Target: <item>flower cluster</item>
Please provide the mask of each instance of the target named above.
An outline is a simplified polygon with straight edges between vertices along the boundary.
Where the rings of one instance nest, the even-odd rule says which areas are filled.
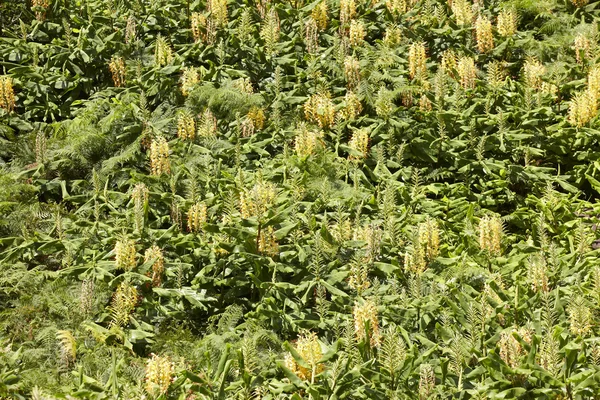
[[[274,257],[279,254],[279,246],[276,239],[274,230],[273,226],[269,226],[261,230],[260,230],[258,238],[258,247],[257,249],[259,253],[267,256]]]
[[[193,141],[195,137],[196,133],[196,125],[195,120],[193,116],[190,112],[180,112],[177,123],[177,136],[182,140],[188,140]]]
[[[170,172],[169,149],[169,145],[165,138],[160,136],[152,140],[150,148],[150,161],[151,173],[156,176],[164,174],[169,174]]]
[[[465,56],[459,59],[456,67],[460,82],[462,89],[475,89],[477,69],[475,65],[474,58]]]
[[[110,326],[122,327],[128,323],[130,315],[133,311],[138,302],[138,293],[137,289],[127,282],[122,282],[117,288],[113,296],[109,309],[111,316]]]
[[[154,245],[145,251],[144,258],[145,263],[150,261],[155,260],[152,266],[151,276],[152,280],[152,286],[156,287],[160,286],[162,279],[162,275],[164,271],[165,262],[163,252],[157,245]]]
[[[171,63],[173,59],[173,51],[171,47],[167,41],[163,36],[159,35],[156,40],[155,45],[155,52],[154,56],[155,62],[158,66],[163,66]]]
[[[477,47],[480,53],[484,53],[493,50],[494,46],[491,21],[487,17],[480,15],[477,19],[475,24],[475,28]]]
[[[314,154],[318,148],[322,146],[323,140],[323,131],[311,130],[307,129],[304,125],[299,130],[294,142],[294,149],[299,158],[304,158],[308,157]]]
[[[124,238],[117,241],[114,248],[116,268],[118,270],[130,271],[137,265],[136,255],[135,242],[131,239]]]
[[[180,79],[181,87],[181,91],[184,96],[188,96],[193,89],[200,81],[200,75],[197,69],[190,67],[184,67],[182,70],[182,75]]]
[[[354,132],[348,144],[348,146],[359,155],[351,154],[349,158],[352,159],[363,159],[367,157],[369,152],[369,148],[370,136],[369,129],[359,129]]]
[[[240,205],[242,218],[260,217],[270,209],[274,202],[276,194],[275,186],[272,183],[260,181],[255,184],[251,190],[245,189],[240,192]]]
[[[301,333],[294,346],[296,351],[304,361],[308,364],[309,368],[304,367],[298,364],[292,355],[288,353],[285,359],[285,366],[297,375],[301,379],[307,381],[313,381],[315,376],[324,371],[325,368],[323,364],[319,362],[323,356],[323,353],[316,333],[307,331],[302,333]]]
[[[375,304],[372,300],[366,300],[360,304],[356,303],[353,310],[354,325],[354,329],[356,337],[359,342],[369,340],[371,347],[380,347],[382,340],[379,325],[377,308]],[[368,323],[370,337],[367,338],[367,333],[366,329]]]
[[[197,233],[202,231],[203,227],[207,220],[207,208],[205,203],[196,203],[191,206],[188,212],[187,227],[189,232]]]
[[[305,118],[310,121],[318,124],[320,128],[327,128],[333,125],[335,121],[335,107],[329,92],[322,92],[310,96],[304,105],[304,110]]]
[[[503,230],[503,225],[499,216],[495,215],[494,216],[484,215],[479,222],[479,242],[481,250],[486,250],[495,255],[499,255],[501,252],[501,245]]]
[[[15,97],[12,78],[8,76],[0,76],[0,108],[4,109],[9,113],[13,111],[15,107]]]
[[[427,70],[426,63],[427,59],[426,55],[425,44],[421,42],[417,43],[412,43],[409,49],[408,57],[409,65],[409,75],[411,79],[417,78],[422,79],[426,76]]]
[[[175,371],[175,366],[168,356],[159,356],[155,354],[152,354],[150,360],[148,358],[145,375],[145,389],[150,395],[155,396],[166,393],[174,379]]]
[[[517,15],[515,9],[508,9],[502,11],[498,14],[497,21],[497,27],[498,33],[502,36],[508,37],[514,35],[517,30]]]
[[[113,57],[109,63],[109,69],[111,73],[113,82],[115,87],[120,87],[125,86],[126,72],[125,62],[122,57]]]

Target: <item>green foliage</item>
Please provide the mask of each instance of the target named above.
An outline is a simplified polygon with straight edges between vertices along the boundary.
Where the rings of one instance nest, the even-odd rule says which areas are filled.
[[[600,383],[598,228],[600,182],[598,104],[600,93],[597,25],[600,15],[597,2],[424,0],[288,2],[259,1],[73,0],[18,2],[8,0],[0,6],[0,398],[163,399],[270,399],[598,398]],[[491,20],[493,29],[485,32],[477,18]]]

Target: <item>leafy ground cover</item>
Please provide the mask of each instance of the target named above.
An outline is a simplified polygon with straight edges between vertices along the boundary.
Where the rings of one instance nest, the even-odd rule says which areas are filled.
[[[239,1],[213,0],[34,0],[30,3],[10,0],[0,5],[0,398],[161,399],[589,399],[600,394],[600,268],[598,261],[600,210],[600,148],[597,116],[600,93],[598,2],[539,0],[397,0]]]

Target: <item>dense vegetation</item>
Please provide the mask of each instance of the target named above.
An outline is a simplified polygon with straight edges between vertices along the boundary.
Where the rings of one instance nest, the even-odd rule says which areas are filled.
[[[29,3],[11,0],[0,3],[0,398],[161,399],[573,399],[600,398],[600,273],[597,226],[600,221],[600,134],[597,116],[600,93],[599,3],[582,0],[415,0],[292,0],[33,0]]]

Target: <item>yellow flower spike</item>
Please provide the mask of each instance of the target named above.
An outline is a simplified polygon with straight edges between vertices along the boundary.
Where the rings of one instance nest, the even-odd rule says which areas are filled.
[[[111,73],[113,82],[115,87],[121,87],[125,86],[126,74],[126,68],[125,63],[122,57],[113,57],[109,63],[109,69]]]
[[[137,265],[136,255],[135,242],[131,239],[124,238],[117,241],[114,248],[116,268],[118,270],[129,271],[133,269]]]
[[[155,45],[155,62],[157,66],[163,66],[171,63],[173,59],[173,52],[171,47],[165,38],[159,34],[156,40]]]
[[[455,20],[458,25],[471,25],[473,18],[473,11],[471,3],[467,0],[453,0],[451,4],[451,9],[454,15]]]
[[[540,89],[542,84],[541,76],[545,74],[546,70],[542,63],[538,60],[534,58],[528,58],[525,63],[523,69],[524,80],[527,87],[534,90]]]
[[[304,110],[305,118],[310,121],[318,124],[320,128],[327,128],[332,126],[335,121],[335,106],[331,98],[330,92],[322,92],[310,96],[304,105]]]
[[[497,27],[498,33],[502,36],[507,37],[511,36],[515,34],[517,30],[517,15],[516,11],[512,9],[507,9],[509,10],[504,10],[499,13],[497,19]]]
[[[480,15],[477,19],[475,25],[476,38],[477,46],[479,52],[484,53],[493,50],[494,46],[491,21],[487,17]]]
[[[306,126],[302,125],[295,139],[294,146],[295,153],[301,158],[305,158],[313,155],[322,144],[323,140],[323,131],[316,131],[307,129]]]
[[[201,114],[198,126],[197,133],[199,137],[203,138],[207,138],[211,139],[217,137],[218,127],[218,122],[216,116],[208,108]]]
[[[208,0],[207,5],[207,9],[210,14],[210,18],[215,22],[216,26],[223,26],[227,25],[228,19],[227,0]]]
[[[421,42],[411,44],[409,51],[408,57],[409,65],[409,75],[412,80],[416,78],[421,79],[425,78],[427,71],[426,63],[427,59],[426,55],[425,44]]]
[[[151,276],[152,280],[152,286],[156,287],[160,286],[164,269],[165,262],[163,253],[161,249],[157,245],[153,245],[153,246],[146,250],[144,256],[144,263],[148,262],[154,259],[156,259],[152,265],[152,272]]]
[[[148,393],[153,396],[158,396],[167,392],[174,379],[175,371],[175,366],[168,356],[159,356],[155,354],[152,354],[150,359],[148,359],[146,368],[145,379],[145,388]]]
[[[316,54],[318,50],[318,32],[319,30],[317,22],[312,18],[309,18],[304,27],[305,31],[305,43],[308,54]]]
[[[406,0],[387,0],[385,1],[386,7],[390,13],[391,14],[395,16],[399,16],[402,15],[407,12],[407,4]]]
[[[197,69],[190,67],[184,67],[182,70],[182,75],[180,79],[181,87],[181,91],[184,96],[188,96],[193,89],[200,81],[200,75]]]
[[[344,76],[346,80],[349,89],[355,88],[359,85],[360,81],[360,63],[355,57],[351,56],[347,56],[344,61]]]
[[[475,89],[476,79],[477,68],[476,70],[474,59],[470,57],[465,56],[460,59],[457,64],[457,70],[460,80],[461,87],[464,89]]]
[[[479,240],[480,248],[489,252],[494,255],[499,255],[501,252],[501,244],[503,233],[503,225],[499,216],[495,215],[493,216],[485,215],[480,219],[479,226]]]
[[[15,100],[15,96],[13,86],[13,81],[11,77],[7,76],[0,76],[0,108],[4,109],[9,113],[13,111],[16,105]]]
[[[499,342],[498,340],[499,353],[500,357],[509,367],[514,368],[519,366],[520,357],[524,355],[526,351],[521,345],[519,341],[512,334],[516,333],[523,338],[526,343],[531,343],[532,338],[532,334],[530,330],[523,328],[514,328],[510,331],[501,332]]]
[[[262,181],[256,183],[251,190],[245,189],[240,192],[240,205],[242,218],[260,217],[267,212],[274,203],[276,192],[275,186],[271,183]]]
[[[189,232],[197,233],[203,231],[203,226],[207,220],[207,208],[205,203],[196,203],[191,206],[188,212],[188,216],[187,227]]]
[[[354,307],[353,312],[355,335],[358,341],[369,340],[371,347],[380,347],[382,339],[379,327],[378,312],[375,303],[371,300],[366,300],[361,304],[356,303]],[[369,322],[370,332],[370,337],[367,338],[365,329],[367,321]]]
[[[390,47],[394,47],[400,44],[402,37],[402,33],[401,29],[397,26],[387,26],[384,35],[383,42],[386,46]]]
[[[356,4],[355,0],[340,0],[340,25],[344,25],[351,21],[355,17],[357,13],[356,8]]]
[[[109,309],[111,316],[110,326],[122,327],[128,324],[130,315],[133,311],[138,302],[138,293],[136,288],[132,286],[127,282],[122,282],[117,288],[113,296]]]
[[[258,253],[272,257],[278,256],[279,252],[279,246],[275,237],[274,227],[270,226],[264,229],[261,229],[258,239]]]
[[[363,43],[366,36],[366,29],[364,24],[362,21],[353,19],[351,22],[349,32],[349,41],[350,45],[355,47],[359,46]]]
[[[316,376],[325,370],[325,366],[318,362],[323,358],[323,353],[316,333],[307,331],[303,331],[300,335],[294,345],[296,351],[308,365],[310,367],[308,368],[301,366],[296,362],[292,355],[288,353],[285,358],[285,363],[286,367],[296,374],[301,380],[313,382]]]
[[[443,51],[441,61],[441,69],[449,75],[451,76],[454,74],[453,70],[457,68],[457,58],[455,52],[451,49]]]
[[[311,11],[311,18],[316,24],[316,25],[320,31],[324,31],[327,27],[329,21],[328,12],[328,7],[326,1],[322,1]]]
[[[357,156],[351,154],[349,158],[353,160],[358,159],[363,159],[367,157],[369,152],[370,134],[368,129],[357,129],[353,134],[348,144],[350,148],[361,154]]]
[[[157,176],[163,174],[170,174],[169,147],[168,143],[164,137],[161,136],[153,140],[152,140],[150,148],[150,165],[152,174]]]

